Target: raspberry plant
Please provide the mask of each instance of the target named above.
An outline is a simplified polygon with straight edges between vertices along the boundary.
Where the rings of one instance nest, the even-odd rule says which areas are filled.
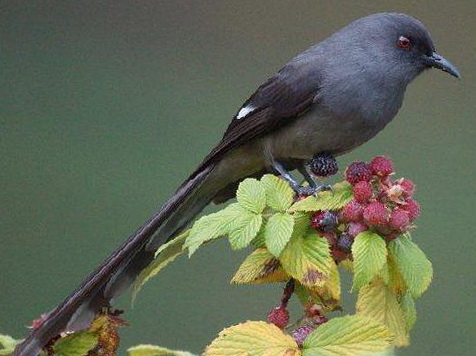
[[[315,196],[297,197],[286,182],[274,175],[265,175],[259,180],[248,178],[240,184],[236,195],[237,201],[218,212],[202,217],[190,229],[161,247],[156,254],[156,259],[138,278],[133,288],[134,297],[147,281],[186,250],[191,257],[200,246],[215,239],[227,237],[232,249],[251,248],[251,252],[238,269],[230,283],[237,284],[287,283],[279,304],[270,310],[266,321],[249,321],[224,329],[205,349],[203,356],[266,355],[325,355],[329,356],[381,354],[409,344],[409,333],[416,320],[415,300],[425,292],[432,278],[432,266],[424,254],[413,241],[410,234],[421,208],[413,198],[414,184],[408,179],[393,180],[393,162],[380,155],[370,163],[354,162],[345,171],[345,181],[336,183],[331,191],[322,191]],[[90,329],[54,339],[44,355],[62,355],[67,345],[80,351],[74,355],[114,355],[118,344],[117,327],[125,324],[117,315],[98,315]],[[351,293],[357,294],[356,312],[352,315],[334,316],[333,311],[342,310],[340,276],[342,268],[354,274]],[[151,345],[139,345],[128,350],[131,355],[193,355],[184,351],[175,351]],[[287,309],[289,300],[294,294],[302,305],[302,314],[293,316]]]

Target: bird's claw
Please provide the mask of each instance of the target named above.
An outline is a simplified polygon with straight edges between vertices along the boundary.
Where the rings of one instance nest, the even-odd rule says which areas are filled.
[[[321,192],[325,191],[329,191],[333,192],[333,189],[331,185],[308,186],[307,186],[301,186],[301,185],[293,187],[297,195],[302,196],[314,196]]]

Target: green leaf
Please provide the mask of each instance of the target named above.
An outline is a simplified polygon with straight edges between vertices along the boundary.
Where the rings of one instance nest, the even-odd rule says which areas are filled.
[[[349,183],[345,182],[341,182],[333,185],[333,191],[324,191],[317,194],[317,196],[310,196],[303,200],[297,202],[291,206],[290,211],[305,211],[309,212],[321,210],[337,210],[343,207],[350,201],[353,199],[352,187]]]
[[[292,215],[285,213],[276,213],[269,218],[265,226],[264,231],[265,239],[267,248],[274,256],[278,257],[281,253],[290,239],[293,232],[294,222],[294,218]]]
[[[252,241],[251,243],[257,248],[266,248],[265,236],[264,231],[264,226],[265,226],[267,222],[267,218],[263,217],[261,229]]]
[[[409,291],[415,299],[416,298],[420,297],[430,285],[433,275],[433,271],[431,263],[420,248],[413,242],[408,234],[405,234],[391,241],[389,245],[389,250],[398,268]]]
[[[9,355],[13,352],[15,348],[22,340],[17,340],[8,335],[0,334],[0,344],[2,347],[0,350],[0,355]]]
[[[315,331],[306,338],[303,344],[303,356],[349,356],[368,355],[372,353],[386,350],[390,345],[393,338],[392,334],[384,325],[373,320],[365,317],[355,315],[335,318],[322,325]]]
[[[266,194],[265,189],[259,181],[253,178],[248,178],[241,182],[239,185],[236,195],[237,200],[240,205],[246,209],[256,214],[261,214],[265,208],[266,202]]]
[[[219,212],[204,216],[194,223],[185,242],[184,247],[189,249],[189,256],[191,256],[203,243],[213,239],[227,235],[230,229],[230,225],[244,213],[251,214],[247,210],[236,203],[228,206]]]
[[[289,242],[281,254],[279,258],[283,267],[286,272],[306,286],[310,286],[321,285],[330,278],[330,266],[332,262],[329,245],[327,240],[319,235],[314,231],[310,231],[305,235],[296,234],[295,230]]]
[[[241,214],[231,221],[228,227],[228,231],[229,241],[232,249],[241,249],[247,247],[251,242],[257,235],[260,230],[262,223],[262,216],[251,212],[242,208]]]
[[[261,321],[248,321],[248,322],[236,325],[222,330],[219,335],[206,349],[202,356],[297,356],[301,355],[298,346],[292,337],[286,334],[275,325],[266,323]]]
[[[265,189],[266,195],[266,205],[275,210],[283,212],[287,210],[292,204],[294,199],[294,192],[287,182],[280,178],[274,175],[266,174],[261,179],[262,184]]]
[[[368,230],[357,235],[352,246],[353,264],[354,272],[353,289],[357,290],[369,283],[376,277],[385,265],[387,258],[387,250],[385,240],[375,233]]]
[[[88,352],[95,348],[98,342],[98,335],[89,331],[85,330],[71,334],[60,339],[54,344],[53,348],[55,356],[86,356]]]
[[[142,345],[137,345],[128,349],[129,356],[167,356],[165,355],[172,356],[194,356],[192,353],[184,351],[177,350],[173,350],[166,348],[153,345],[145,344],[140,344]]]
[[[132,301],[134,301],[138,293],[144,284],[150,279],[156,275],[166,266],[177,258],[181,254],[185,251],[183,248],[186,238],[189,236],[190,230],[188,230],[183,233],[167,243],[163,245],[157,250],[155,254],[155,258],[139,275],[136,279],[133,285],[132,290]]]
[[[374,280],[372,283],[367,285],[360,289],[356,306],[357,314],[369,317],[385,325],[390,330],[395,334],[394,345],[399,347],[408,345],[409,343],[407,329],[404,316],[396,297],[384,283],[380,280]]]
[[[231,283],[240,284],[255,284],[275,282],[282,282],[286,281],[290,278],[284,271],[281,266],[279,261],[264,248],[260,248],[252,252],[241,265],[231,281]]]
[[[415,304],[413,297],[410,294],[406,293],[400,300],[400,306],[402,310],[406,326],[407,333],[408,332],[413,328],[417,318],[417,314]]]

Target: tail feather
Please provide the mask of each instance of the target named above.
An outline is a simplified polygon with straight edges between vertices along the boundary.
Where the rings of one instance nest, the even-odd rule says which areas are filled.
[[[77,289],[57,307],[51,311],[38,328],[32,330],[25,340],[14,351],[12,356],[37,356],[50,339],[67,330],[77,330],[87,327],[96,314],[104,307],[108,307],[111,299],[117,296],[131,284],[143,268],[152,261],[155,250],[170,239],[177,232],[188,224],[213,198],[216,187],[212,173],[214,166],[208,166],[192,176],[180,187],[176,193],[156,214],[104,261],[102,265],[89,275]]]

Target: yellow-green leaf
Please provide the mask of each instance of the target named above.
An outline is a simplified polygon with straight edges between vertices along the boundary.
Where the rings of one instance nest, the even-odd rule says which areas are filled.
[[[386,266],[388,271],[388,280],[384,282],[388,285],[390,289],[395,295],[400,296],[406,293],[407,288],[400,271],[396,265],[393,257],[391,253],[388,253]]]
[[[245,209],[237,203],[228,206],[219,212],[204,216],[195,222],[190,230],[189,235],[185,241],[184,248],[188,248],[190,256],[204,243],[210,240],[227,235],[230,230],[230,226],[235,220],[240,218],[244,214],[250,215],[249,211]]]
[[[262,215],[258,215],[250,211],[244,210],[241,215],[236,217],[229,225],[229,229],[228,233],[230,245],[231,245],[232,249],[241,249],[247,247],[251,242],[257,235],[260,230],[262,223]]]
[[[405,234],[393,240],[389,245],[389,250],[396,264],[409,291],[415,299],[423,294],[429,286],[431,282],[433,274],[433,271],[431,263],[420,248],[416,244],[412,242],[410,236]]]
[[[340,278],[339,271],[335,263],[331,263],[330,268],[330,278],[321,286],[306,287],[298,283],[296,284],[295,291],[301,302],[305,307],[310,305],[317,304],[323,307],[324,311],[329,312],[341,309],[340,305],[341,293]]]
[[[387,326],[388,329],[395,334],[394,345],[399,347],[408,345],[409,343],[407,329],[403,313],[395,295],[389,289],[381,280],[374,280],[371,284],[367,285],[360,289],[356,306],[357,314],[369,317]]]
[[[17,340],[8,335],[0,334],[0,344],[2,347],[0,350],[0,355],[9,355],[13,352],[15,348],[22,340]]]
[[[353,289],[357,290],[369,283],[377,276],[386,262],[387,258],[387,250],[385,241],[377,234],[370,231],[366,231],[357,235],[352,246],[353,264],[354,272]]]
[[[177,350],[173,350],[166,348],[153,345],[145,344],[140,344],[142,345],[137,345],[128,349],[129,356],[194,356],[192,353],[184,351]]]
[[[248,321],[248,322],[240,324],[224,329],[219,335],[206,349],[203,356],[297,356],[301,355],[298,346],[292,337],[286,334],[275,325],[266,323],[261,321]]]
[[[293,202],[294,196],[294,192],[287,182],[280,178],[274,175],[266,174],[261,179],[262,184],[265,189],[266,195],[266,205],[275,210],[283,212],[289,208]]]
[[[98,335],[87,330],[83,330],[66,336],[60,339],[55,343],[53,347],[55,356],[86,356],[90,350],[94,349],[98,342]]]
[[[240,284],[255,284],[287,281],[290,277],[285,273],[281,266],[279,261],[264,248],[260,248],[252,252],[241,265],[231,281],[231,283]]]
[[[277,213],[271,216],[270,216],[264,228],[264,232],[266,244],[266,246],[270,253],[277,257],[279,256],[289,241],[293,232],[294,222],[294,216],[286,213]]]
[[[332,191],[324,191],[317,194],[317,196],[310,196],[303,200],[297,202],[291,206],[290,211],[304,211],[311,212],[309,211],[328,210],[336,210],[341,208],[345,206],[353,198],[352,187],[349,183],[345,182],[341,182],[334,185]]]
[[[318,328],[305,339],[303,346],[303,356],[366,356],[376,352],[384,351],[389,347],[393,337],[392,333],[382,324],[372,319],[356,315],[341,317],[332,319]]]
[[[312,286],[321,285],[330,278],[330,266],[332,262],[329,245],[327,239],[319,235],[314,231],[310,231],[304,236],[293,233],[291,239],[281,254],[279,258],[283,267],[286,272],[306,286]]]
[[[256,214],[261,214],[265,208],[266,202],[266,194],[265,189],[261,183],[257,180],[253,178],[248,178],[241,182],[236,193],[237,200],[240,205],[246,209]]]
[[[135,281],[132,288],[132,300],[134,301],[138,293],[144,284],[148,282],[148,280],[156,275],[166,266],[177,258],[181,254],[185,251],[183,248],[185,241],[189,234],[190,230],[188,230],[167,243],[163,245],[157,250],[155,254],[155,258],[139,275]]]
[[[415,323],[417,318],[417,315],[415,303],[413,298],[410,294],[406,293],[408,294],[403,295],[401,299],[400,300],[400,306],[402,310],[404,318],[406,325],[406,329],[408,333],[411,330]]]

